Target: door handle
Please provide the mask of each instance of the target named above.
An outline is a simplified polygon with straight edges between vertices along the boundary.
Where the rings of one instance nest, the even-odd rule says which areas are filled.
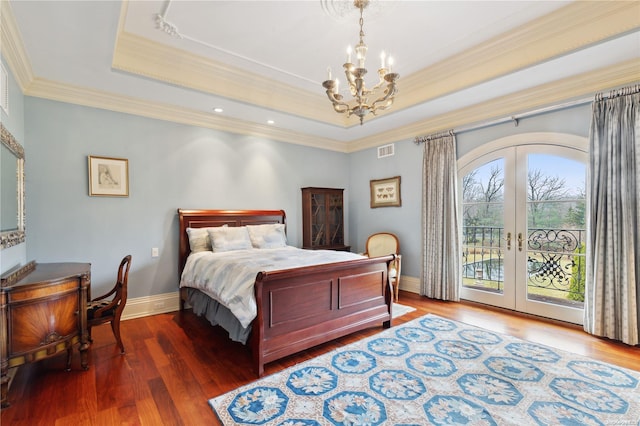
[[[507,250],[511,250],[511,232],[508,232],[507,235],[506,240],[507,246],[506,244]]]
[[[522,251],[523,239],[522,233],[518,233],[518,250],[521,251]]]

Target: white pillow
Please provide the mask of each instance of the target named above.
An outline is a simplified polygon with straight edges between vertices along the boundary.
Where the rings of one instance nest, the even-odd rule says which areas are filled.
[[[248,232],[253,246],[255,248],[276,248],[285,247],[287,242],[285,232],[285,224],[263,224],[261,225],[247,225]]]
[[[208,235],[207,228],[187,228],[186,230],[188,235],[190,250],[193,253],[204,251],[211,251],[212,249],[211,243]]]
[[[253,247],[246,227],[242,226],[243,227],[222,227],[208,228],[207,230],[212,246],[213,252],[222,252],[235,250],[250,249]]]
[[[205,228],[186,228],[189,240],[190,250],[193,253],[204,251],[212,251],[212,246],[210,238],[208,232],[209,229],[215,229],[212,227]],[[221,227],[226,227],[229,225],[225,224]]]

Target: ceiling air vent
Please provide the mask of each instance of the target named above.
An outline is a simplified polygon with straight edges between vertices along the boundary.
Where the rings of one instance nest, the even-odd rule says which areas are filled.
[[[4,66],[0,65],[0,107],[8,114],[9,95],[8,92],[8,75],[6,70]]]
[[[387,144],[389,145],[380,146],[377,150],[377,154],[378,158],[380,158],[389,157],[394,155],[394,144]]]

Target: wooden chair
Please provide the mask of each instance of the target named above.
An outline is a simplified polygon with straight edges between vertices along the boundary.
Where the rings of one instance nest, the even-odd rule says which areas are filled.
[[[94,299],[89,302],[87,314],[89,338],[91,341],[91,327],[109,322],[118,345],[121,349],[121,353],[125,353],[124,347],[120,335],[120,319],[126,303],[127,297],[127,291],[128,275],[131,264],[131,255],[127,255],[122,260],[118,270],[117,281],[114,287],[107,293]],[[112,299],[107,299],[112,295]]]
[[[394,301],[398,300],[399,285],[401,270],[401,264],[400,245],[397,236],[391,233],[384,232],[374,234],[368,237],[365,247],[365,255],[369,257],[377,257],[392,254],[396,255],[395,259],[392,263],[389,269],[389,278],[394,289],[395,297]]]

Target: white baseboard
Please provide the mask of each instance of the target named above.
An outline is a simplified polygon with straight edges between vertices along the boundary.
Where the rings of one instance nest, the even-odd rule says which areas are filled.
[[[406,291],[418,294],[420,293],[420,279],[415,277],[406,276],[402,275],[400,279],[400,290]]]
[[[171,312],[179,310],[180,297],[179,296],[179,291],[174,292],[128,299],[121,319],[124,320]]]
[[[125,320],[176,311],[179,310],[180,302],[179,290],[175,292],[162,294],[128,299],[121,319]],[[401,276],[400,289],[406,291],[419,294],[420,282],[418,278],[406,276]]]

